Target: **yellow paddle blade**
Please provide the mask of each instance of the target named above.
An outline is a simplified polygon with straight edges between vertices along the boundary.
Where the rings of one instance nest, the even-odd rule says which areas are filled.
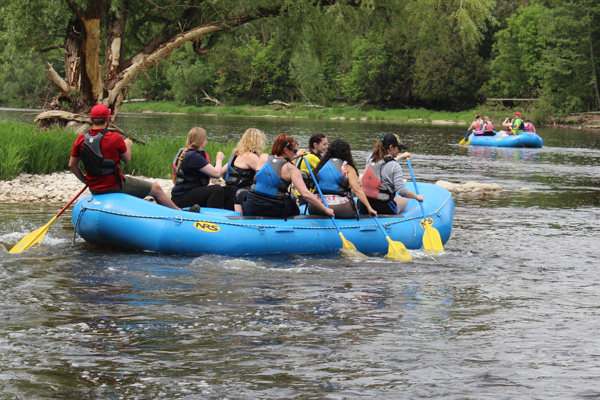
[[[388,253],[385,258],[389,258],[394,259],[402,262],[406,262],[412,260],[412,257],[406,248],[402,243],[397,241],[393,241],[389,236],[386,236],[387,241],[388,239],[389,247]]]
[[[29,248],[42,240],[50,226],[58,217],[55,216],[45,225],[32,232],[26,236],[13,247],[8,253],[19,253]]]
[[[459,142],[459,145],[464,145],[466,141],[466,138],[462,138]]]
[[[470,145],[470,141],[468,141],[464,144],[466,145]]]
[[[367,257],[356,249],[355,245],[349,241],[344,238],[343,234],[340,231],[339,234],[343,244],[343,246],[341,250],[342,253],[345,257],[354,258],[366,259]]]
[[[433,220],[430,217],[426,220],[421,220],[421,226],[425,228],[423,239],[423,244],[425,251],[430,252],[439,253],[444,251],[443,246],[440,235],[438,230],[432,227]]]

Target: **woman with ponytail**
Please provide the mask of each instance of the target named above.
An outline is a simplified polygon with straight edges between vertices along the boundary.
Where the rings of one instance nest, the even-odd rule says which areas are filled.
[[[377,141],[371,156],[367,160],[367,164],[362,180],[362,188],[372,208],[376,210],[379,214],[397,214],[402,212],[406,207],[409,198],[415,199],[419,201],[423,201],[423,196],[414,194],[405,187],[403,177],[402,170],[398,161],[409,157],[411,153],[405,152],[401,154],[399,153],[408,149],[400,143],[401,142],[398,136],[394,134],[389,134]],[[359,211],[363,214],[367,214],[369,211],[365,204],[359,201]]]
[[[173,202],[180,207],[190,207],[196,205],[200,207],[223,208],[225,201],[226,194],[223,187],[219,185],[209,185],[211,178],[219,178],[221,175],[223,161],[225,157],[223,153],[219,151],[216,157],[216,161],[214,166],[208,162],[206,154],[203,150],[207,143],[207,135],[205,130],[198,127],[193,127],[188,133],[186,142],[186,146],[181,153],[176,163],[174,179],[175,185],[172,190],[171,195]]]

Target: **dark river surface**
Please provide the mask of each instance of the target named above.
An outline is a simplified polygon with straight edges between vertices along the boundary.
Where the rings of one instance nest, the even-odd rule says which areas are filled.
[[[271,141],[280,131],[294,135],[303,147],[312,133],[323,130],[331,139],[346,138],[351,144],[360,167],[376,139],[389,132],[399,133],[409,147],[417,180],[428,182],[443,180],[497,183],[504,189],[492,197],[457,196],[453,233],[442,256],[434,257],[412,250],[413,261],[404,264],[373,256],[362,262],[334,256],[318,257],[281,256],[234,258],[215,255],[188,257],[106,250],[74,241],[69,211],[52,225],[41,246],[13,256],[0,248],[0,399],[360,399],[533,399],[600,398],[600,132],[544,128],[538,129],[545,142],[542,149],[465,148],[457,145],[467,129],[462,126],[437,126],[351,121],[120,114],[117,124],[143,138],[164,134],[184,138],[190,126],[204,126],[213,142],[235,141],[248,126],[265,130]],[[49,221],[61,207],[30,205],[0,205],[0,243],[9,248],[27,234]],[[3,110],[0,119],[33,119],[21,111]]]

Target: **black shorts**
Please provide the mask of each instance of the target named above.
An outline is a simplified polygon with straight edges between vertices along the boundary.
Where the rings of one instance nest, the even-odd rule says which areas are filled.
[[[397,206],[394,200],[386,201],[377,200],[373,199],[369,199],[369,203],[374,210],[379,214],[384,215],[393,215],[397,214],[396,209],[397,211]],[[366,207],[362,202],[358,201],[359,213],[362,215],[368,215],[368,211]]]

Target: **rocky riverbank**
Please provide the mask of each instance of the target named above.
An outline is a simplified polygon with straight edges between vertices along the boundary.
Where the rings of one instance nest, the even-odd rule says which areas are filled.
[[[83,187],[82,183],[70,172],[58,172],[46,175],[39,175],[21,174],[11,181],[0,181],[0,203],[26,204],[31,203],[47,204],[60,203],[64,204],[70,201]],[[499,185],[474,182],[459,182],[437,181],[437,185],[444,187],[456,197],[474,197],[485,198],[493,196],[503,190]],[[158,183],[169,196],[173,185],[172,180],[140,177],[147,180]],[[213,184],[222,184],[222,181],[213,180]],[[521,188],[520,191],[527,191],[529,188]],[[84,194],[90,193],[87,189]]]
[[[80,191],[83,185],[71,172],[58,172],[46,175],[39,175],[21,174],[11,181],[0,181],[0,203],[15,203],[19,204],[34,203],[67,203]],[[171,180],[167,179],[143,178],[158,183],[168,195],[174,185]],[[83,194],[88,194],[90,190],[86,190]]]

